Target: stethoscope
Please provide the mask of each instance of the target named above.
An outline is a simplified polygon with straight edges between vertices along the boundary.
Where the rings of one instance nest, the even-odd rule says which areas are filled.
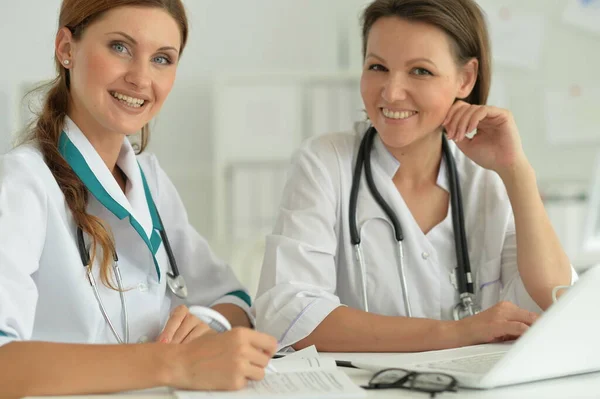
[[[115,249],[113,253],[113,264],[112,266],[117,283],[117,287],[119,291],[123,319],[124,339],[120,336],[107,313],[105,306],[99,293],[95,278],[91,267],[88,267],[90,262],[90,256],[85,244],[82,228],[78,227],[77,231],[78,249],[83,265],[87,270],[86,274],[93,291],[101,312],[105,320],[119,344],[130,342],[129,337],[129,325],[127,309],[124,293],[122,278],[118,264],[118,257]],[[157,215],[161,225],[160,234],[169,262],[172,272],[167,272],[167,285],[173,294],[182,299],[186,299],[188,294],[186,282],[180,273],[170,244],[163,224],[157,209],[155,208],[156,215]],[[149,202],[153,200],[150,197]]]
[[[397,243],[397,249],[396,253],[406,314],[408,317],[412,317],[410,302],[405,272],[403,243],[404,238],[401,225],[395,213],[383,198],[376,187],[373,178],[370,159],[373,142],[377,132],[374,127],[370,127],[361,141],[357,156],[351,189],[349,208],[349,225],[351,240],[361,272],[362,280],[362,294],[365,311],[369,312],[366,282],[366,268],[361,247],[361,240],[356,221],[357,202],[361,176],[364,167],[365,175],[368,188],[378,204],[391,221]],[[482,310],[475,302],[474,288],[468,252],[462,204],[462,198],[455,161],[450,149],[445,135],[443,135],[442,148],[447,163],[450,188],[450,194],[457,263],[457,271],[456,275],[459,293],[459,301],[453,309],[453,316],[456,321],[478,313]]]

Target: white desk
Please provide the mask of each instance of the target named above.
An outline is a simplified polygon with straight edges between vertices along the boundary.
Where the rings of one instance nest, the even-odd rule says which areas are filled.
[[[477,390],[461,389],[456,393],[446,393],[440,394],[435,398],[476,398],[491,399],[520,398],[535,399],[596,398],[600,397],[600,372],[589,374],[537,382],[488,390]],[[401,367],[414,363],[436,359],[440,359],[440,351],[435,354],[426,353],[412,354],[398,354],[386,353],[382,354],[362,353],[321,353],[320,356],[340,360],[347,360],[380,365],[384,367]],[[53,397],[67,399],[98,399],[102,398],[119,399],[174,399],[175,397],[167,388],[111,395]],[[400,389],[393,389],[389,390],[367,390],[367,398],[406,398],[429,399],[427,394]],[[345,368],[339,368],[349,375],[354,382],[360,385],[366,384],[374,372]],[[474,353],[478,353],[481,349],[473,348]],[[452,350],[444,351],[450,356]],[[595,357],[599,354],[589,354]]]
[[[464,398],[503,399],[508,398],[547,399],[600,398],[600,373],[589,374],[524,384],[487,390],[475,390],[459,388],[458,393],[445,393],[435,396],[441,399]],[[386,367],[402,367],[413,363],[426,361],[435,359],[440,360],[438,351],[434,357],[426,353],[412,354],[394,354],[390,353],[380,354],[352,353],[319,354],[324,357],[332,357],[338,360],[347,360],[380,365]],[[417,398],[426,399],[430,396],[423,393],[395,389],[383,391],[368,391],[368,398]],[[366,371],[343,368],[356,384],[366,384],[373,373]]]

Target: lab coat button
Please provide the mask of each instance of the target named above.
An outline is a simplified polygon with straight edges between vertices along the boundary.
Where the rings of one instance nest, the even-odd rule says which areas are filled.
[[[150,339],[146,336],[142,336],[138,339],[138,343],[142,344],[143,343],[147,343],[149,340]]]
[[[148,288],[147,284],[143,283],[139,283],[138,286],[139,291],[141,292],[145,292],[149,289]]]
[[[422,254],[422,258],[425,260],[427,260],[429,257],[430,256],[428,252],[423,252]]]

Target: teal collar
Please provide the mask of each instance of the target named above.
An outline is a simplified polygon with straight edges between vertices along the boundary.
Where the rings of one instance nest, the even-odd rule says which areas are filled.
[[[0,331],[0,337],[3,337],[14,338],[14,336],[7,333],[1,330]]]
[[[93,196],[108,210],[121,220],[128,217],[131,225],[146,244],[152,254],[159,282],[161,278],[160,268],[156,258],[156,254],[162,242],[160,233],[163,229],[159,216],[143,171],[140,166],[140,171],[142,178],[145,195],[152,222],[153,227],[151,236],[148,238],[141,224],[120,204],[110,195],[102,185],[93,172],[78,149],[69,138],[67,134],[63,131],[60,136],[58,147],[60,153]]]

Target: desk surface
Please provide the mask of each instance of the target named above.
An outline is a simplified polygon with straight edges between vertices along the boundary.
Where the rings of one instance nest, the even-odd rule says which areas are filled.
[[[595,373],[524,384],[488,390],[482,390],[460,389],[458,393],[446,393],[436,396],[440,398],[464,398],[503,399],[509,397],[534,399],[571,398],[600,398],[600,373]],[[384,353],[380,354],[366,353],[319,353],[322,357],[340,360],[347,360],[379,365],[383,367],[401,367],[413,363],[436,359],[440,359],[440,352],[434,353],[402,354]],[[109,395],[54,397],[55,398],[84,399],[98,399],[102,398],[121,399],[174,399],[175,397],[168,388],[157,389]],[[422,393],[399,389],[397,390],[373,390],[367,391],[367,398],[410,398],[427,399],[428,395]],[[369,371],[345,368],[339,368],[349,375],[354,382],[360,385],[366,384],[373,373]],[[453,350],[445,351],[451,357]]]

